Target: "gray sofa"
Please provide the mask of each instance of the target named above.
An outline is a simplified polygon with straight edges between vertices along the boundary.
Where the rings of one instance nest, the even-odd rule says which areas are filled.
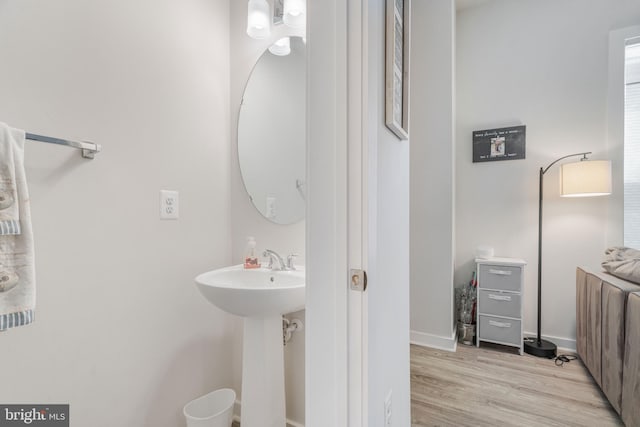
[[[595,380],[627,426],[640,426],[640,349],[640,285],[618,278],[607,273],[593,271],[578,267],[576,277],[576,322],[577,352]]]

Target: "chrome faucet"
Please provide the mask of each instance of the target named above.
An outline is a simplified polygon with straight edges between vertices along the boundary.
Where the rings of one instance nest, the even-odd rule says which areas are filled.
[[[287,270],[287,267],[282,257],[278,253],[274,251],[269,249],[265,249],[263,253],[263,257],[269,257],[269,263],[268,268],[275,270]],[[274,260],[277,261],[277,266],[274,265]]]
[[[263,257],[269,257],[269,263],[268,268],[273,270],[288,271],[296,270],[294,263],[294,259],[298,256],[294,254],[289,255],[285,264],[284,260],[278,253],[274,251],[269,249],[265,249],[263,253]],[[277,263],[277,265],[274,265],[274,259]]]

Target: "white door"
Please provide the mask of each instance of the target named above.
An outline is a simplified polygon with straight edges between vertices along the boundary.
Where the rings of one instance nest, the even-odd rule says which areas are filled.
[[[366,275],[368,268],[369,241],[371,237],[368,228],[368,188],[371,165],[369,158],[367,114],[367,39],[365,18],[367,9],[367,2],[362,0],[351,0],[348,5],[347,67],[348,71],[348,123],[347,127],[348,137],[347,166],[348,194],[347,242],[348,252],[349,278],[352,282],[355,270],[359,270]],[[367,318],[368,300],[366,290],[353,289],[350,284],[347,303],[348,321],[348,427],[367,427],[367,377],[368,373]]]
[[[306,292],[305,395],[305,427],[347,426],[349,402],[348,383],[347,279],[348,275],[347,242],[347,61],[346,51],[348,0],[308,0],[307,5],[307,71],[307,184],[308,188],[306,212],[306,267],[307,281]]]
[[[365,294],[349,290],[349,268],[366,268],[362,247],[364,239],[362,216],[362,87],[362,61],[361,0],[308,0],[308,37],[307,176],[308,180],[306,252],[307,290],[306,321],[306,427],[342,426],[363,427],[367,425],[364,419],[366,404],[365,391],[366,356],[363,344],[363,308],[366,304]]]
[[[409,372],[409,264],[408,141],[399,141],[384,125],[384,0],[308,0],[308,48],[307,169],[308,195],[307,202],[306,423],[306,427],[370,427],[385,426],[387,405],[392,411],[392,426],[410,425]],[[365,293],[349,290],[350,268],[363,269],[369,273],[369,288]]]

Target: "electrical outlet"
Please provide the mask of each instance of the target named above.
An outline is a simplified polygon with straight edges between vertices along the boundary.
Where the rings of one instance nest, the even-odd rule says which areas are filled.
[[[267,197],[266,200],[266,217],[270,219],[275,219],[276,217],[276,198],[274,197]]]
[[[161,190],[160,193],[160,219],[179,219],[179,194],[177,191]]]
[[[384,405],[384,421],[385,419],[384,426],[387,427],[391,427],[392,425],[392,390],[390,390],[385,400]]]

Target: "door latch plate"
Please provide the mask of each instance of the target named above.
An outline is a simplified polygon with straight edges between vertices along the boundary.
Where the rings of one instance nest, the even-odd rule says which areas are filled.
[[[350,269],[350,288],[351,290],[363,292],[366,291],[367,285],[367,276],[366,271],[359,269]]]

